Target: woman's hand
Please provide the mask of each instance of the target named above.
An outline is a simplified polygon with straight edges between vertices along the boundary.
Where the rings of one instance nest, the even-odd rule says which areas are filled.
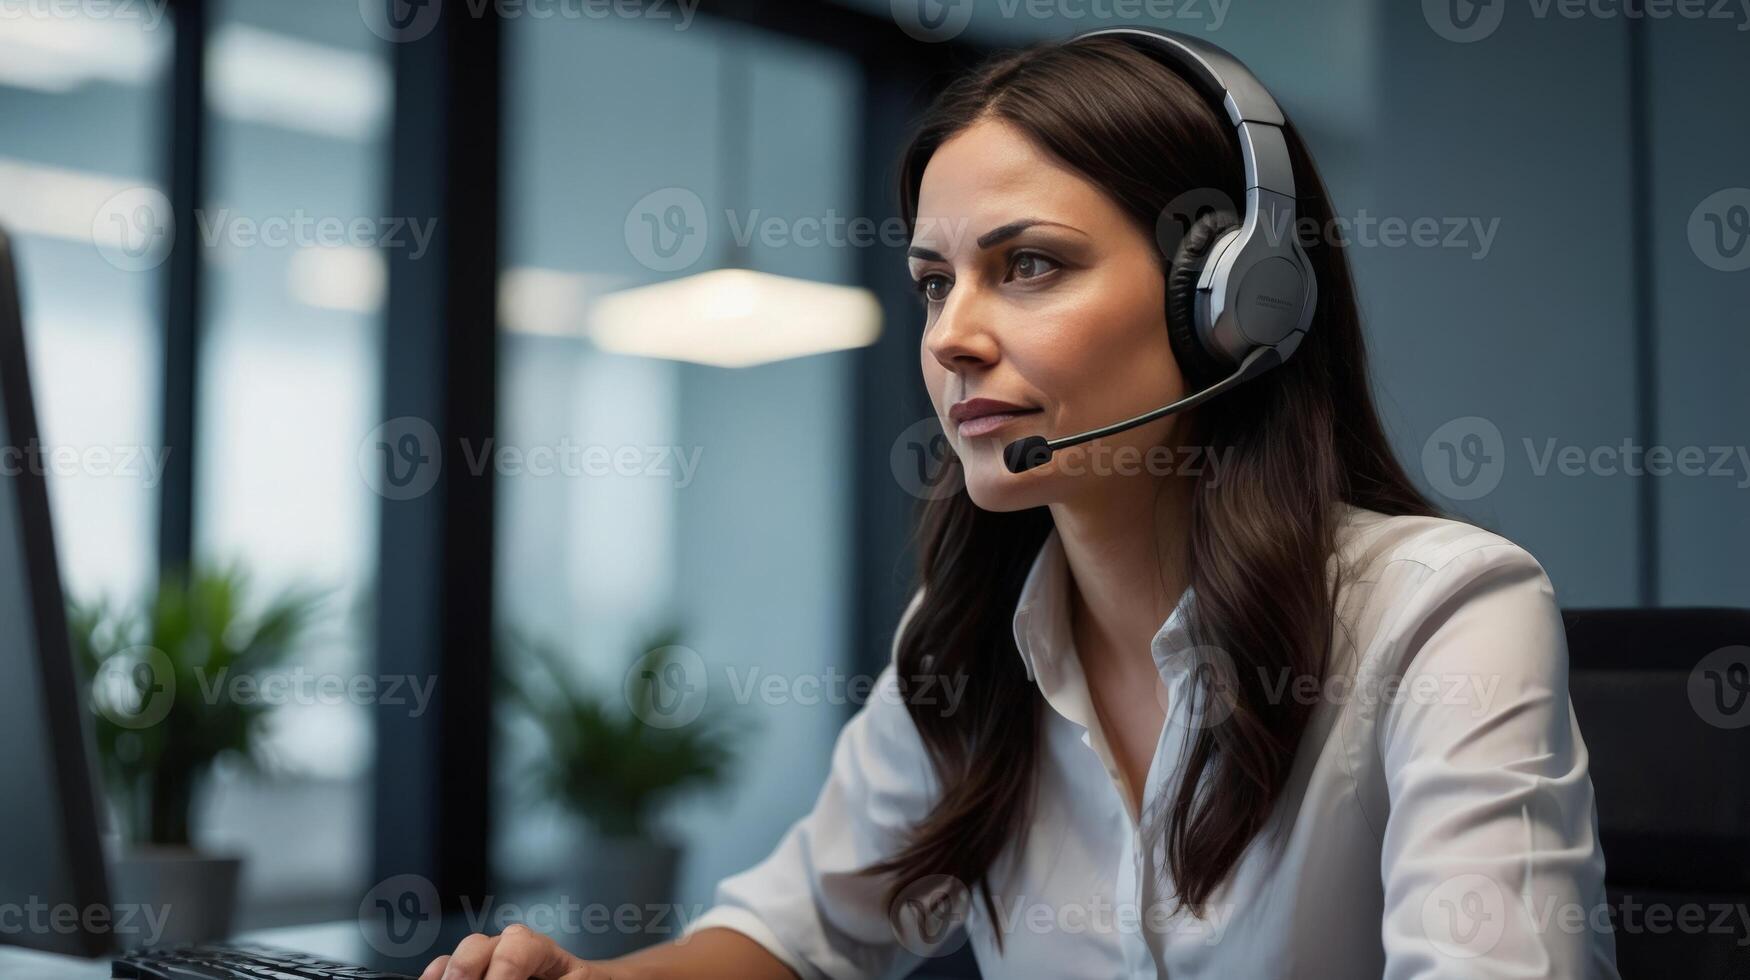
[[[569,954],[552,939],[518,924],[512,924],[500,936],[471,935],[463,939],[452,954],[436,958],[423,972],[420,980],[646,980],[652,977],[684,977],[713,978],[731,976],[748,980],[796,980],[796,973],[763,947],[742,933],[719,927],[702,929],[682,941],[659,944],[610,962],[588,962]]]
[[[465,937],[451,954],[434,959],[422,973],[421,980],[595,980],[630,980],[632,973],[611,964],[592,964],[568,953],[553,940],[519,923],[510,925],[498,937],[475,934]]]

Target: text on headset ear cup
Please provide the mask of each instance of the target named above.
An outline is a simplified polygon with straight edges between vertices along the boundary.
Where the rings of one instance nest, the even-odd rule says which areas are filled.
[[[1208,351],[1198,336],[1195,323],[1196,287],[1206,259],[1223,234],[1240,226],[1240,219],[1230,211],[1213,211],[1199,218],[1187,229],[1176,250],[1166,276],[1166,319],[1170,344],[1186,382],[1193,388],[1201,388],[1221,378],[1229,368]]]

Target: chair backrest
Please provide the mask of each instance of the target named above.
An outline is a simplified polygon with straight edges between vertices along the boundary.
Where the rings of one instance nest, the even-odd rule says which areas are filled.
[[[1571,697],[1589,752],[1622,976],[1750,977],[1750,610],[1715,608],[1647,608],[1565,610]]]

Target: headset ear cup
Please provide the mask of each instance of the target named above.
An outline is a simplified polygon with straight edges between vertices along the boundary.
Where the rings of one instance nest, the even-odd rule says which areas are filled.
[[[1166,319],[1170,344],[1189,388],[1200,389],[1222,378],[1229,368],[1207,349],[1198,337],[1195,322],[1195,295],[1198,280],[1210,251],[1223,234],[1240,226],[1240,219],[1230,211],[1214,211],[1199,218],[1188,228],[1173,257],[1166,276]]]

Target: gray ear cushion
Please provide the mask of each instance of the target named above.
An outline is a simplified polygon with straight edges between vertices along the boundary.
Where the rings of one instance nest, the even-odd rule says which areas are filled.
[[[1201,388],[1222,378],[1231,368],[1205,349],[1195,330],[1195,294],[1198,279],[1210,250],[1226,231],[1240,226],[1240,219],[1230,211],[1214,211],[1199,218],[1187,229],[1174,255],[1166,277],[1166,319],[1170,343],[1182,374],[1191,387]]]

